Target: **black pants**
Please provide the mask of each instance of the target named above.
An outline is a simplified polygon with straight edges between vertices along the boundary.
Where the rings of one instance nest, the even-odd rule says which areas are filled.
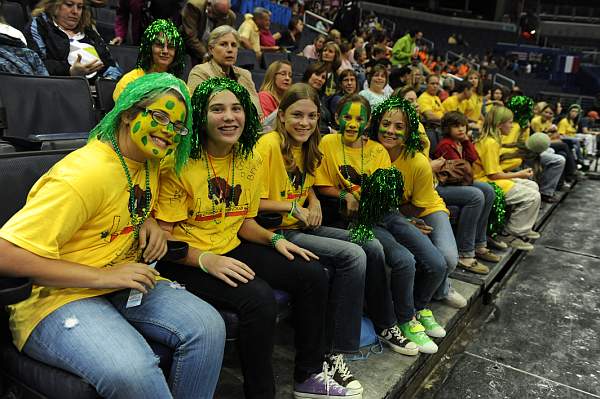
[[[577,168],[576,162],[572,152],[568,145],[561,141],[559,142],[551,142],[550,147],[554,149],[555,153],[564,157],[566,161],[565,166],[563,173],[564,179],[569,180],[573,179]]]
[[[210,303],[217,308],[234,310],[239,316],[239,335],[238,340],[242,371],[244,376],[244,390],[246,398],[275,398],[274,376],[271,360],[274,342],[274,335],[277,307],[272,289],[279,289],[287,292],[292,296],[293,318],[295,330],[295,344],[296,352],[294,378],[298,382],[304,381],[309,375],[320,371],[323,362],[324,348],[325,315],[327,307],[328,280],[322,265],[317,262],[307,262],[296,256],[295,260],[289,261],[273,249],[266,246],[246,242],[242,242],[238,247],[224,255],[238,260],[248,265],[256,274],[255,278],[246,284],[240,283],[234,288],[198,268],[160,261],[157,268],[162,276],[186,285],[187,290]]]

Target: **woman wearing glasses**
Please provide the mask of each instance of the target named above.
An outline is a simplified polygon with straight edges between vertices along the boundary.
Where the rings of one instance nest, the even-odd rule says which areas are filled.
[[[282,97],[285,93],[292,83],[292,67],[290,62],[285,60],[279,60],[272,63],[267,69],[264,80],[260,88],[258,95],[263,114],[263,115],[268,116],[277,109]]]

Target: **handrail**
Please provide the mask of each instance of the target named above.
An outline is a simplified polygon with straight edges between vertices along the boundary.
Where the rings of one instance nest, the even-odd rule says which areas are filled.
[[[516,85],[516,81],[512,79],[508,78],[508,77],[499,73],[496,73],[493,78],[493,82],[491,83],[495,86],[496,85],[507,87],[511,90]],[[508,86],[504,84],[498,82],[498,78],[502,79],[510,84],[510,86]]]
[[[307,23],[306,20],[307,15],[314,18],[319,20],[327,24],[333,26],[334,22],[317,14],[310,11],[305,11],[303,16],[303,20],[304,26],[305,26],[312,30],[322,34],[327,35],[328,33],[329,32],[325,31]]]
[[[433,51],[435,48],[435,43],[431,40],[427,39],[423,37],[419,40],[423,42],[424,42],[430,46],[430,50]]]

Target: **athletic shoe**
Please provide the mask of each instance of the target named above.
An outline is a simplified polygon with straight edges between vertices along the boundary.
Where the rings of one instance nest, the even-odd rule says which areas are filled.
[[[489,273],[489,269],[486,265],[481,264],[475,260],[472,263],[468,264],[459,259],[458,263],[457,265],[463,269],[478,274],[487,274]]]
[[[525,241],[518,237],[512,236],[503,236],[502,239],[511,247],[519,250],[530,251],[534,249],[534,247],[532,244]]]
[[[416,318],[424,328],[427,335],[431,337],[438,338],[442,338],[446,336],[446,332],[444,328],[440,325],[436,321],[431,310],[427,309],[423,309],[416,312]]]
[[[404,336],[414,345],[417,347],[419,352],[427,354],[433,354],[438,351],[438,347],[425,332],[425,328],[419,321],[415,320],[410,320],[410,321],[399,325],[399,328]]]
[[[495,254],[491,251],[489,249],[485,248],[485,252],[479,252],[475,251],[475,257],[481,260],[488,261],[486,262],[498,263],[501,259],[501,257]]]
[[[334,354],[328,356],[327,361],[329,368],[329,375],[341,386],[345,388],[348,394],[362,394],[363,388],[359,381],[355,379],[355,378],[348,368],[343,354],[332,355]]]
[[[324,365],[324,371],[313,374],[303,382],[294,384],[294,390],[293,394],[294,398],[301,399],[337,398],[354,399],[358,399],[362,398],[362,394],[349,395],[346,389],[338,384],[334,379],[329,376],[327,362]]]
[[[457,292],[452,288],[451,287],[448,294],[443,300],[443,302],[449,306],[453,307],[458,309],[466,307],[467,303],[467,301],[462,295]]]
[[[495,236],[495,237],[488,236],[487,241],[488,245],[493,248],[498,250],[507,249],[508,245],[504,242],[500,240],[499,236]]]
[[[539,239],[541,237],[540,233],[532,230],[530,231],[524,235],[525,238],[535,240],[535,239]]]
[[[417,355],[419,351],[418,344],[406,338],[403,334],[401,330],[398,326],[394,325],[393,327],[384,330],[378,335],[380,339],[389,345],[392,350],[398,353],[406,355]]]

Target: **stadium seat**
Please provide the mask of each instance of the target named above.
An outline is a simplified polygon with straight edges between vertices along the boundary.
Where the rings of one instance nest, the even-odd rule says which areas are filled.
[[[116,61],[123,71],[124,74],[134,69],[136,63],[139,50],[137,46],[128,46],[122,45],[118,46],[110,45],[108,47],[111,53],[114,60]]]
[[[103,116],[110,111],[114,106],[114,101],[112,96],[116,86],[117,82],[113,80],[100,78],[96,82],[96,90],[98,97],[98,103],[100,112]]]
[[[265,71],[263,70],[255,70],[253,71],[252,72],[252,78],[255,85],[257,91],[259,91],[261,85],[262,85],[265,75]]]
[[[97,122],[89,85],[86,78],[82,77],[35,76],[0,73],[0,109],[4,118],[4,139],[14,144],[28,147],[39,148],[42,142],[68,140],[85,139]]]
[[[267,69],[269,65],[278,60],[288,60],[288,58],[287,53],[279,52],[265,52],[262,56],[262,65],[264,69]]]
[[[290,61],[292,65],[292,70],[294,75],[303,75],[305,71],[309,64],[309,60],[305,57],[294,54],[290,54]]]
[[[240,48],[238,51],[237,61],[236,62],[236,66],[246,69],[251,71],[257,68],[257,60],[255,52],[251,50],[247,49]]]
[[[3,7],[3,12],[7,23],[18,30],[22,31],[28,21],[28,17],[26,8],[20,2],[5,1]]]

